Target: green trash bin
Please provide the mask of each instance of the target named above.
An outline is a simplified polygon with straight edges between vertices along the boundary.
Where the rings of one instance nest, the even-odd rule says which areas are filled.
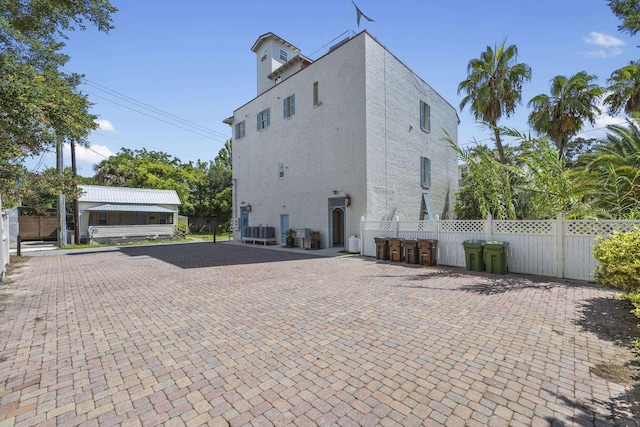
[[[503,275],[507,273],[506,250],[507,242],[490,241],[485,243],[484,248],[485,263],[487,272],[495,274],[501,274]]]
[[[467,240],[463,242],[463,246],[465,251],[466,270],[483,271],[484,267],[483,248],[485,241],[481,240]]]

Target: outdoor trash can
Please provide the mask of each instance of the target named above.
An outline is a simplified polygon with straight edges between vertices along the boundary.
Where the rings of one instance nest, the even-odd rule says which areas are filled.
[[[406,264],[418,264],[419,260],[418,255],[418,249],[417,240],[413,239],[408,239],[403,241],[404,251],[404,256]]]
[[[484,269],[483,248],[485,241],[481,240],[467,240],[463,242],[463,246],[465,251],[466,270],[483,271]]]
[[[485,242],[484,249],[486,272],[497,274],[507,274],[506,253],[506,248],[507,244],[505,242],[493,241]]]
[[[388,241],[390,262],[402,262],[403,258],[402,248],[404,239],[400,238],[389,238]]]
[[[430,266],[436,265],[436,258],[437,240],[429,239],[418,239],[417,241],[419,261],[420,264]]]
[[[376,246],[376,259],[385,260],[389,260],[389,251],[387,238],[383,237],[375,237],[374,239]]]

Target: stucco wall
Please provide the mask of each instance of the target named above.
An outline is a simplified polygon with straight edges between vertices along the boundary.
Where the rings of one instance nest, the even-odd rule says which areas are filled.
[[[457,163],[454,151],[443,140],[445,127],[453,139],[457,141],[457,117],[455,109],[397,59],[366,33],[362,33],[235,111],[233,124],[245,120],[246,136],[233,142],[234,216],[240,217],[240,206],[252,205],[248,225],[274,226],[279,238],[281,215],[288,214],[290,227],[321,229],[323,248],[329,244],[329,198],[350,194],[351,206],[346,209],[345,244],[350,234],[360,234],[360,217],[375,220],[394,212],[403,220],[418,220],[423,190],[420,179],[420,156],[432,158],[432,185],[429,191],[434,212],[442,214],[448,188],[452,207],[457,187]],[[421,99],[431,104],[431,133],[425,133],[420,128],[419,108]],[[256,130],[256,113],[270,107],[271,126],[261,131]],[[295,116],[283,119],[283,99],[295,93]],[[313,106],[313,84],[318,81],[320,106]],[[285,178],[279,179],[279,163],[285,163]],[[241,237],[238,231],[233,238]]]
[[[367,96],[367,177],[368,191],[367,220],[378,220],[390,215],[399,216],[402,221],[419,220],[423,192],[429,193],[434,213],[442,216],[449,197],[449,211],[453,207],[457,190],[457,161],[456,154],[445,140],[445,129],[453,141],[457,141],[457,129],[458,121],[455,109],[426,83],[372,38],[367,35]],[[422,189],[420,160],[421,156],[431,158],[431,185],[428,190]],[[431,132],[424,132],[420,126],[420,100],[431,105]]]
[[[359,38],[317,61],[234,112],[234,124],[245,119],[246,137],[233,142],[233,173],[236,180],[236,201],[239,207],[243,203],[251,205],[250,225],[267,225],[276,227],[276,234],[280,236],[280,216],[288,213],[291,227],[321,229],[323,248],[328,245],[328,199],[348,193],[352,198],[352,206],[346,209],[346,235],[359,234],[360,218],[365,212],[365,130],[364,87],[365,83],[363,38]],[[270,107],[271,126],[259,133],[256,129],[256,113]],[[283,119],[283,99],[295,93],[295,116]],[[313,106],[313,84],[318,81],[320,106]],[[279,180],[278,167],[282,161],[285,165],[285,178]],[[340,192],[334,196],[333,190]]]

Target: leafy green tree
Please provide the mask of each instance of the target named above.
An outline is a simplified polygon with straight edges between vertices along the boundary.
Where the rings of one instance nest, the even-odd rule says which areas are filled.
[[[640,61],[631,61],[629,65],[614,71],[611,76],[607,81],[608,85],[606,89],[608,94],[604,99],[604,103],[609,106],[611,115],[616,115],[622,108],[626,114],[640,111]]]
[[[78,91],[79,75],[61,70],[70,58],[62,52],[67,35],[76,28],[85,29],[87,24],[91,24],[101,31],[108,32],[111,28],[111,14],[117,10],[106,0],[0,0],[0,112],[0,152],[0,169],[7,171],[0,179],[0,192],[6,195],[14,191],[13,181],[17,166],[26,157],[36,155],[64,141],[74,141],[85,144],[88,133],[96,127],[95,116],[88,112],[90,105],[86,97]]]
[[[450,141],[453,148],[457,150],[460,159],[467,165],[468,173],[463,179],[463,186],[458,194],[455,210],[458,219],[484,219],[489,213],[496,219],[544,219],[555,218],[558,212],[563,212],[567,217],[582,218],[592,214],[592,210],[582,202],[583,196],[581,185],[563,165],[555,147],[544,137],[533,137],[508,128],[500,128],[501,135],[514,139],[518,144],[504,151],[508,161],[506,165],[499,161],[494,150],[490,150],[485,146],[477,146],[464,149],[458,148]]]
[[[581,155],[591,152],[593,148],[598,142],[598,138],[589,138],[578,137],[570,139],[565,148],[563,158],[565,167],[571,168],[579,165],[580,163],[579,159]]]
[[[190,164],[184,164],[177,158],[163,152],[149,151],[145,149],[133,150],[122,148],[120,152],[102,161],[96,165],[94,179],[100,185],[124,186],[138,188],[171,189],[176,191],[181,201],[179,212],[183,215],[188,215],[194,213],[194,207],[191,201],[191,184],[194,180],[194,167]]]
[[[640,30],[640,4],[639,0],[609,0],[608,3],[614,14],[624,22],[617,28],[622,32],[626,32],[633,36]]]
[[[218,216],[219,221],[221,224],[230,220],[231,210],[231,190],[232,182],[231,159],[231,140],[228,140],[219,152],[214,161],[205,162],[198,160],[194,167],[194,172],[195,178],[191,190],[192,199],[194,206],[194,215],[202,217]]]
[[[454,211],[458,219],[485,219],[489,213],[496,219],[516,219],[516,211],[513,198],[512,183],[515,171],[512,167],[498,160],[492,150],[482,145],[466,148],[460,147],[449,139],[450,146],[457,151],[459,157],[467,166],[467,173],[463,180],[463,186],[457,196],[457,201]]]
[[[558,155],[557,149],[550,144],[546,137],[534,137],[516,131],[512,129],[503,129],[504,134],[516,139],[519,143],[517,151],[517,173],[518,179],[514,185],[514,191],[518,211],[517,216],[521,219],[551,219],[556,217],[559,211],[569,218],[582,218],[591,214],[589,207],[584,205],[582,187],[572,174],[570,169],[564,167],[563,162]]]
[[[523,83],[531,79],[531,69],[526,63],[517,63],[517,47],[513,45],[506,47],[504,42],[493,48],[489,46],[481,53],[480,58],[471,59],[467,66],[468,77],[458,85],[458,93],[466,93],[460,104],[461,111],[468,105],[470,110],[476,119],[490,124],[494,131],[495,144],[499,154],[499,158],[502,163],[506,162],[505,155],[500,133],[497,124],[501,117],[509,117],[514,113],[516,105],[520,103]]]
[[[588,191],[590,203],[596,208],[600,208],[607,212],[612,217],[621,219],[635,217],[640,211],[640,116],[636,115],[628,121],[626,125],[608,125],[608,135],[594,149],[592,153],[585,154],[580,158],[584,166],[579,169],[580,177]]]
[[[597,77],[581,71],[570,77],[559,75],[551,79],[550,95],[540,94],[531,99],[528,104],[532,111],[529,117],[529,123],[537,132],[546,134],[555,144],[560,158],[562,159],[564,151],[571,137],[579,133],[585,123],[594,124],[599,113],[598,100],[604,90],[593,82]]]
[[[62,189],[67,204],[66,208],[66,212],[72,212],[72,201],[77,191],[76,180],[73,176],[71,168],[65,168],[62,175],[54,168],[46,168],[42,173],[26,172],[20,182],[19,194],[21,205],[28,214],[42,216],[51,214],[55,211],[57,204],[58,189]]]

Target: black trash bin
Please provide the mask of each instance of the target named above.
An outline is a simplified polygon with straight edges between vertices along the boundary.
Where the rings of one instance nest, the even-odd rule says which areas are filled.
[[[376,246],[376,259],[385,260],[389,260],[389,252],[388,241],[386,237],[375,237],[374,239]]]
[[[413,239],[405,239],[403,243],[404,249],[404,253],[405,263],[410,264],[418,264],[419,262],[418,251],[418,247],[417,240]]]

